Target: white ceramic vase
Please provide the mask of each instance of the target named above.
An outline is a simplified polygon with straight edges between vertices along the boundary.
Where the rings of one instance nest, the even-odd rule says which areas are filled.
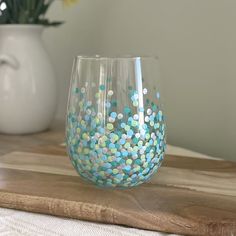
[[[0,133],[17,134],[24,134],[42,131],[49,127],[53,119],[56,107],[56,83],[53,69],[47,53],[44,47],[43,42],[41,37],[44,27],[37,25],[0,25]]]

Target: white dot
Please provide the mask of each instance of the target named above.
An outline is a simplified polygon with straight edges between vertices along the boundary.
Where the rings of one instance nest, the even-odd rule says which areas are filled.
[[[113,95],[113,91],[111,90],[109,90],[108,93],[109,96],[112,96]]]
[[[149,107],[147,110],[147,114],[150,115],[152,114],[152,111]]]
[[[145,87],[143,90],[143,94],[147,94],[147,89]]]
[[[7,6],[5,2],[2,2],[0,6],[0,10],[3,11],[7,8]]]
[[[115,123],[115,119],[111,117],[108,118],[109,122],[113,123],[114,121]]]
[[[97,117],[100,118],[102,118],[102,113],[97,113]]]
[[[121,113],[119,113],[117,117],[119,118],[117,119],[122,119],[123,118],[123,114]]]
[[[157,99],[160,99],[160,93],[158,91],[156,94]]]
[[[135,114],[133,117],[134,120],[138,120],[139,117],[138,114]]]
[[[149,122],[149,117],[147,115],[145,118],[145,122]]]

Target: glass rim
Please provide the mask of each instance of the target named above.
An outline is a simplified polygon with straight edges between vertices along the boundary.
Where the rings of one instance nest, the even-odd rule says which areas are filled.
[[[129,54],[109,56],[105,56],[97,54],[93,54],[95,55],[78,55],[74,58],[79,59],[96,60],[114,60],[131,59],[152,59],[159,60],[159,57],[155,55],[135,55]]]

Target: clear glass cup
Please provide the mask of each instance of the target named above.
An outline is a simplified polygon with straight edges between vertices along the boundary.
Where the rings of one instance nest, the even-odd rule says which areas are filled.
[[[86,56],[78,56],[74,61],[68,102],[66,131],[67,141],[67,148],[72,164],[82,178],[96,184],[101,187],[112,187],[123,188],[136,186],[148,180],[157,171],[163,161],[166,144],[165,133],[166,127],[160,99],[160,94],[158,58],[154,57],[106,57],[96,56],[92,57]]]

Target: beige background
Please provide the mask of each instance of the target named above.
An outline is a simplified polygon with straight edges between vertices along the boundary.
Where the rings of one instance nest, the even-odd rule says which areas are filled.
[[[44,34],[45,42],[53,60],[58,79],[60,95],[57,117],[64,118],[68,86],[73,57],[78,54],[125,54],[129,53],[142,54],[157,54],[160,58],[160,63],[165,95],[165,106],[168,119],[168,142],[212,155],[218,156],[228,159],[236,159],[236,36],[236,0],[80,0],[79,4],[70,8],[63,7],[60,0],[55,2],[49,13],[50,19],[64,19],[67,23],[59,28],[49,29]]]

